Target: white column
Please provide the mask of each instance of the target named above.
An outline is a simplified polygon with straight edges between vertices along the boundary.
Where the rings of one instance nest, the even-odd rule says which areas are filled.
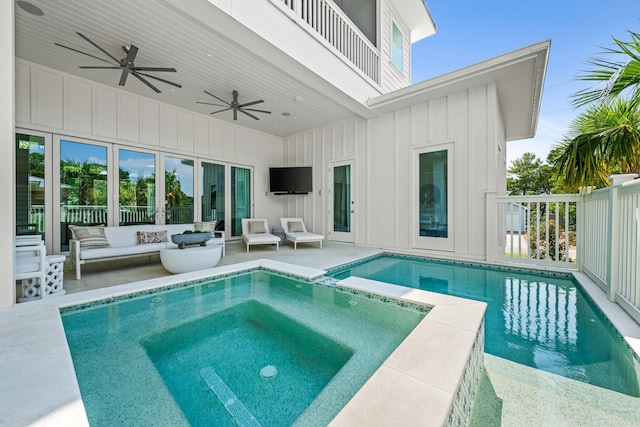
[[[13,278],[14,256],[15,200],[15,187],[14,110],[14,101],[15,97],[14,88],[15,57],[14,48],[14,1],[0,1],[0,146],[3,154],[12,154],[0,156],[0,181],[5,189],[4,206],[0,211],[0,253],[14,255],[12,256],[0,256],[0,307],[12,306],[15,302],[15,282]]]

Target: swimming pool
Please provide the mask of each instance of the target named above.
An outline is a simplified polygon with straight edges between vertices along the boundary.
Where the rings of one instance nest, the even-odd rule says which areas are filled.
[[[92,425],[234,425],[253,416],[262,426],[299,425],[326,425],[425,316],[427,309],[418,305],[400,303],[319,285],[264,271],[254,271],[223,278],[184,285],[180,287],[62,310],[62,318],[87,414]]]
[[[612,390],[615,397],[623,406],[614,411],[637,414],[640,402],[637,398],[640,394],[638,379],[640,364],[637,357],[587,295],[569,276],[536,274],[523,270],[498,269],[461,263],[402,256],[390,254],[376,257],[331,271],[330,275],[338,279],[354,276],[488,302],[485,318],[485,364],[499,363],[524,372],[529,376],[536,375],[534,370],[516,368],[513,362],[597,387],[588,387],[589,393],[603,393],[602,388]],[[577,394],[586,388],[563,381],[556,382],[569,385],[557,395],[576,393],[576,400],[582,398]],[[599,402],[602,412],[616,406]],[[523,409],[528,404],[519,404]],[[571,386],[577,390],[568,390]]]

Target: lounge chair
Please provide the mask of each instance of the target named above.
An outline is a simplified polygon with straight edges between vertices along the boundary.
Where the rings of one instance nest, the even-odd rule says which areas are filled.
[[[280,218],[281,224],[287,240],[292,242],[296,251],[297,247],[297,243],[302,243],[319,242],[321,249],[324,236],[319,234],[315,234],[307,231],[307,229],[302,218]]]
[[[242,238],[246,244],[248,253],[250,245],[268,244],[270,245],[275,244],[278,251],[279,250],[280,238],[270,233],[269,232],[269,228],[267,220],[263,218],[244,218],[241,220],[242,224]]]

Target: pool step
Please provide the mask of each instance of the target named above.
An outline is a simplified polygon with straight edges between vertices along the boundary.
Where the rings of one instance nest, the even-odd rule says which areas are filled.
[[[257,420],[244,406],[222,379],[218,375],[213,367],[207,367],[200,370],[200,375],[219,400],[225,407],[227,411],[232,417],[238,426],[243,427],[261,427],[261,425]]]

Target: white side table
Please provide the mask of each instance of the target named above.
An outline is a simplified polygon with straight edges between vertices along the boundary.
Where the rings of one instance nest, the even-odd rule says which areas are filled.
[[[45,283],[42,287],[38,278],[21,279],[22,291],[22,296],[19,298],[19,302],[31,301],[42,297],[42,288],[44,288],[45,296],[64,295],[65,293],[63,286],[64,263],[66,259],[66,255],[46,255],[46,268]]]
[[[160,250],[160,257],[163,267],[170,272],[176,274],[216,267],[221,257],[222,249],[222,245],[209,245],[207,246],[195,246],[182,249],[176,248],[169,248]]]

